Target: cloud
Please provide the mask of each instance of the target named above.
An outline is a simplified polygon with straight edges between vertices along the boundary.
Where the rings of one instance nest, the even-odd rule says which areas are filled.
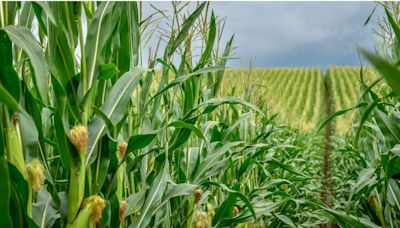
[[[229,62],[230,66],[239,67],[247,67],[251,58],[256,58],[256,67],[296,66],[337,65],[358,65],[359,63],[356,47],[360,46],[372,49],[374,37],[371,26],[362,26],[375,6],[374,2],[212,2],[211,6],[220,18],[226,17],[227,21],[222,40],[227,41],[231,35],[235,34],[234,44],[237,48],[234,56],[240,58]],[[171,10],[171,3],[153,3],[159,8]],[[144,15],[152,11],[148,2],[144,2]],[[191,4],[190,10],[194,9],[194,4]],[[374,25],[374,20],[369,24]]]
[[[246,66],[250,58],[256,57],[256,66],[263,67],[276,66],[325,65],[329,64],[352,65],[358,64],[356,45],[373,48],[373,35],[370,28],[362,25],[376,4],[369,2],[228,2],[213,2],[213,7],[217,15],[227,16],[226,36],[235,32],[235,43],[237,47],[236,55],[242,59],[230,63],[234,66]]]

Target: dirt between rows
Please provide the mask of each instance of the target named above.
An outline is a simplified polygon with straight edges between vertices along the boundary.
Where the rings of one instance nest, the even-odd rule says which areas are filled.
[[[329,207],[331,206],[331,186],[330,165],[329,159],[332,148],[331,144],[333,131],[332,123],[331,121],[326,124],[325,128],[324,137],[323,160],[323,173],[322,184],[324,189],[321,193],[321,198],[324,203]],[[328,80],[325,76],[324,81],[324,106],[326,118],[330,117],[332,114],[332,106],[331,91]],[[333,224],[326,224],[321,227],[338,227],[337,225]]]
[[[330,169],[329,158],[331,149],[331,137],[333,132],[332,131],[332,122],[330,122],[325,126],[324,139],[323,162],[323,178],[322,183],[325,191],[322,192],[321,195],[323,201],[326,205],[330,206],[331,202],[331,200],[328,193],[329,193],[331,188],[330,173]],[[326,79],[324,81],[324,106],[326,117],[327,118],[332,115],[331,97],[330,96],[331,93],[330,88]]]

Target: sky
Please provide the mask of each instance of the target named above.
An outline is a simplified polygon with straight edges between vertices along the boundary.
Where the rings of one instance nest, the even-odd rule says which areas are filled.
[[[375,37],[372,30],[376,25],[376,18],[381,12],[377,11],[368,25],[364,26],[365,21],[375,6],[375,2],[212,2],[211,6],[217,16],[227,18],[224,36],[224,41],[235,33],[234,45],[236,46],[235,55],[236,59],[228,61],[230,67],[248,67],[251,59],[255,58],[254,67],[316,66],[320,65],[324,68],[328,65],[361,65],[357,52],[357,46],[373,50]],[[171,6],[166,3],[160,7]],[[146,11],[146,3],[143,10]]]

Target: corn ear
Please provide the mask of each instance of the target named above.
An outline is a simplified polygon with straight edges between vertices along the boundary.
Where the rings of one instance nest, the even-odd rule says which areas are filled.
[[[17,168],[22,175],[26,178],[26,173],[25,168],[24,157],[23,152],[22,145],[17,129],[17,125],[16,127],[12,127],[5,129],[6,146],[7,154],[7,160]]]
[[[71,169],[70,174],[69,196],[68,210],[67,219],[69,224],[72,224],[74,221],[81,205],[84,196],[85,182],[85,168],[84,163],[85,159],[85,155],[81,155],[79,170],[77,170]]]

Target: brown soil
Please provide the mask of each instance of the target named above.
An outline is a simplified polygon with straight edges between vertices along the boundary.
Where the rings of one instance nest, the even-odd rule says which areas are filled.
[[[321,193],[321,197],[323,202],[329,207],[331,206],[331,197],[330,199],[331,186],[330,165],[329,161],[330,153],[332,148],[331,144],[332,140],[331,135],[332,137],[333,131],[332,123],[330,120],[325,127],[324,138],[323,164],[323,175],[322,184],[324,189]],[[326,118],[330,117],[332,114],[332,104],[331,93],[329,85],[326,76],[324,82],[324,106]],[[340,227],[334,224],[326,224],[321,227],[331,228]]]
[[[324,140],[323,163],[323,178],[322,183],[325,189],[324,190],[321,195],[323,202],[328,206],[330,206],[331,202],[331,200],[329,196],[330,188],[331,190],[330,170],[329,159],[331,148],[331,138],[333,130],[332,127],[332,122],[329,122],[325,127]],[[324,81],[324,106],[326,115],[326,119],[327,118],[332,115],[331,100],[330,94],[331,94],[330,88],[326,79]]]

